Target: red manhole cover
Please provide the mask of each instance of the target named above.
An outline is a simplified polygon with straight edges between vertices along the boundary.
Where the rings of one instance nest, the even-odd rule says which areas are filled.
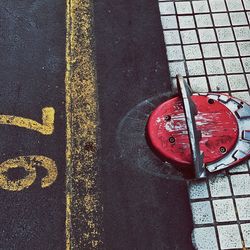
[[[180,97],[176,97],[165,102],[156,108],[151,115],[148,122],[148,135],[153,148],[167,160],[175,163],[179,165],[192,165],[192,158],[185,115],[183,108],[182,100]],[[216,100],[210,99],[206,96],[197,96],[193,95],[192,99],[198,111],[196,118],[195,116],[197,129],[201,131],[202,137],[200,143],[200,148],[204,153],[204,163],[207,164],[217,161],[224,157],[227,153],[233,149],[237,142],[238,136],[239,134],[237,120],[233,113],[222,103]]]

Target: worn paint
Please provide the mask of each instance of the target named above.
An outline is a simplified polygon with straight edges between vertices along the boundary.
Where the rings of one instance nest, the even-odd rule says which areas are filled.
[[[56,163],[51,159],[44,156],[35,155],[31,156],[20,156],[16,158],[8,160],[0,164],[0,188],[10,191],[20,191],[31,186],[36,179],[36,175],[37,167],[42,167],[46,169],[47,173],[45,177],[41,179],[41,187],[44,188],[48,187],[53,184],[57,177],[58,173]],[[15,169],[18,168],[24,168],[26,172],[26,177],[16,180],[9,180],[7,173],[10,169]]]
[[[16,116],[12,115],[0,115],[0,124],[3,125],[10,125],[28,129],[33,130],[40,133],[44,135],[49,135],[53,134],[54,129],[54,125],[55,109],[52,107],[46,107],[42,109],[42,123],[26,118]]]
[[[67,68],[65,81],[66,85],[66,106],[67,126],[66,130],[67,136],[66,159],[67,164],[66,183],[66,207],[66,249],[98,249],[102,248],[102,242],[101,237],[102,233],[101,220],[101,214],[102,208],[100,202],[100,197],[97,185],[97,168],[96,164],[97,140],[97,133],[96,129],[97,119],[96,77],[93,56],[93,49],[92,26],[93,17],[92,12],[92,4],[90,0],[67,0],[67,12],[66,16],[67,20],[66,59]]]
[[[36,175],[37,167],[44,167],[47,171],[47,175],[42,179],[41,183],[41,187],[44,188],[49,187],[56,179],[58,174],[57,169],[56,163],[51,159],[45,156],[37,155],[33,155],[31,156],[21,156],[11,159],[6,160],[0,164],[0,188],[9,191],[20,191],[31,186],[36,179]],[[40,133],[44,135],[49,135],[53,134],[54,129],[55,109],[52,107],[46,107],[42,109],[42,123],[40,123],[31,119],[16,116],[12,115],[0,115],[0,125],[9,125],[27,129],[35,131]],[[24,168],[26,172],[26,176],[15,181],[8,178],[8,171],[11,169],[16,169],[19,168]]]

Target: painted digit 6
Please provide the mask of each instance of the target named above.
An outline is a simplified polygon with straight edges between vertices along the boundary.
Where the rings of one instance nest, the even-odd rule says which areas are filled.
[[[42,167],[47,170],[47,174],[41,181],[41,187],[44,188],[49,187],[56,180],[58,173],[56,163],[51,159],[47,157],[43,156],[35,155],[29,156],[20,156],[16,158],[10,159],[0,164],[0,188],[10,191],[20,191],[31,186],[34,182],[36,178],[36,167]],[[16,168],[24,168],[27,174],[24,178],[17,180],[10,180],[7,175],[8,171]]]

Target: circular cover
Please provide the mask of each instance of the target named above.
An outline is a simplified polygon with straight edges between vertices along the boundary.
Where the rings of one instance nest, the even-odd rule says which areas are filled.
[[[148,120],[147,129],[147,133],[152,146],[160,154],[168,161],[173,162],[179,165],[192,165],[192,159],[190,146],[185,116],[183,108],[182,99],[179,97],[175,97],[163,103],[155,109]],[[207,164],[218,161],[234,148],[238,139],[239,134],[238,129],[238,124],[235,116],[224,104],[216,100],[211,99],[207,96],[197,96],[193,95],[192,99],[196,106],[198,113],[195,118],[196,120],[197,130],[201,131],[200,149],[204,152],[204,163]]]

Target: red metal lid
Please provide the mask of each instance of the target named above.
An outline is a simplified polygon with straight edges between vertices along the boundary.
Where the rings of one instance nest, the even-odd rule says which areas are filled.
[[[182,101],[180,97],[175,97],[163,103],[154,110],[149,119],[147,129],[149,138],[153,148],[167,160],[175,163],[178,165],[192,165],[192,159],[190,146],[185,116]],[[236,144],[239,134],[237,120],[233,113],[222,103],[216,100],[210,99],[206,96],[199,96],[193,95],[192,99],[197,108],[198,112],[196,119],[197,130],[201,130],[202,137],[200,143],[200,148],[204,153],[204,163],[207,164],[217,161],[224,157],[226,153],[232,150]]]

